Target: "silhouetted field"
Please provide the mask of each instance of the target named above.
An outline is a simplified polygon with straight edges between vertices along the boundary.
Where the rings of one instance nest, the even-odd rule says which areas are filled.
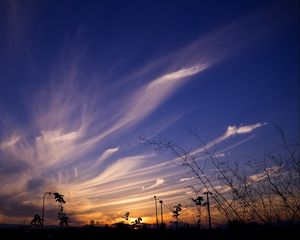
[[[152,229],[129,229],[107,228],[99,228],[95,227],[81,228],[49,229],[22,229],[18,228],[14,229],[0,229],[0,239],[26,239],[35,240],[40,239],[76,240],[113,239],[127,240],[148,239],[159,239],[168,240],[181,239],[185,240],[190,239],[226,239],[230,240],[245,239],[253,240],[266,239],[278,239],[283,240],[294,239],[298,239],[300,231],[299,229],[299,225],[271,226],[249,225],[235,225],[228,228],[218,228],[213,230],[189,228],[173,230],[173,229],[158,230]]]

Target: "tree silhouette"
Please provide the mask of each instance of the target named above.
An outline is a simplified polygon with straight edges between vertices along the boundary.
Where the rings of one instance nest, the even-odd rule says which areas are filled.
[[[42,224],[42,218],[37,214],[35,214],[33,220],[32,218],[31,225],[33,226],[37,226],[38,229]]]

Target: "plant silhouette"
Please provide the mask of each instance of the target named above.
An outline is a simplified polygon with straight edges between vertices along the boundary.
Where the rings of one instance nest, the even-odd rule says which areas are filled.
[[[126,212],[123,218],[124,218],[127,222],[129,218],[129,214],[131,213],[127,212]]]
[[[31,222],[32,227],[33,226],[37,226],[38,229],[42,224],[42,218],[37,214],[35,214]]]
[[[300,218],[300,146],[299,141],[287,138],[283,130],[280,126],[275,126],[279,133],[282,142],[273,149],[265,149],[263,155],[249,160],[244,164],[229,159],[219,158],[216,146],[203,140],[195,130],[191,129],[186,129],[197,141],[201,150],[201,155],[194,151],[188,150],[172,141],[168,140],[161,134],[157,140],[141,137],[141,143],[145,146],[154,146],[156,151],[163,151],[168,150],[181,160],[182,164],[190,169],[194,175],[199,181],[199,185],[194,188],[197,195],[199,191],[196,189],[204,189],[208,192],[211,192],[212,204],[217,210],[222,221],[228,221],[255,222],[265,224],[274,223],[284,221],[298,222]],[[211,166],[216,169],[216,175],[208,175],[206,169]],[[216,176],[220,182],[216,186],[215,181]],[[209,211],[209,205],[208,201],[205,205]],[[205,158],[205,161],[197,161],[201,158]],[[226,188],[226,192],[221,190]],[[219,189],[217,186],[223,186]]]
[[[197,206],[201,206],[202,205],[202,201],[205,199],[201,196],[198,196],[198,197],[194,199],[195,198],[191,198],[191,199]]]
[[[200,227],[201,221],[201,206],[203,206],[202,201],[203,203],[204,198],[201,196],[197,196],[197,198],[191,198],[191,199],[195,204],[197,208],[197,220],[198,218],[197,222],[199,228]]]
[[[63,204],[65,204],[66,203],[63,197],[65,196],[60,194],[56,192],[54,194],[53,192],[54,198],[56,201],[57,202]]]
[[[142,222],[142,218],[140,217],[139,217],[133,222],[132,222],[134,229],[140,229],[141,228],[143,224],[140,222]]]
[[[95,221],[96,220],[92,219],[90,221],[90,226],[94,226],[95,225]]]
[[[68,217],[66,213],[59,213],[59,217],[60,225],[61,227],[65,226],[69,226],[67,225],[71,222],[69,217]]]
[[[180,203],[177,205],[173,206],[174,211],[173,209],[172,211],[173,215],[173,219],[174,217],[176,221],[175,222],[176,227],[178,227],[178,218],[180,214],[181,209],[182,211],[182,205]]]
[[[69,217],[63,212],[64,208],[63,209],[63,204],[67,203],[66,202],[63,197],[65,196],[61,194],[60,194],[56,192],[57,193],[53,193],[55,201],[58,202],[59,206],[58,219],[61,227],[66,226],[68,226],[68,222],[69,223],[71,222]]]

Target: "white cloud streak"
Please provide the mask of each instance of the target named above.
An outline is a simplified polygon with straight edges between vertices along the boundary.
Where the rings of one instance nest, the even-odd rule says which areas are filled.
[[[130,97],[127,103],[121,107],[123,109],[122,114],[119,121],[111,128],[106,132],[109,134],[123,127],[130,126],[134,123],[136,123],[144,118],[151,113],[163,102],[181,85],[183,84],[186,79],[195,75],[203,71],[210,66],[207,64],[200,65],[195,65],[191,67],[187,68],[183,68],[179,70],[167,73],[153,80],[141,87],[136,90],[132,97]]]
[[[112,148],[105,150],[97,160],[96,164],[94,165],[98,166],[102,164],[100,163],[102,163],[107,159],[113,155],[115,153],[119,151],[119,147],[114,147],[116,148]]]
[[[247,125],[240,125],[239,127],[234,125],[230,126],[228,126],[224,134],[218,137],[212,141],[205,143],[205,147],[201,147],[196,149],[191,153],[193,154],[197,154],[197,153],[205,151],[205,148],[208,150],[213,147],[230,138],[234,136],[248,134],[252,133],[255,130],[268,124],[265,122],[263,123],[259,123]]]
[[[238,135],[248,134],[252,132],[256,129],[266,125],[268,123],[264,122],[266,123],[259,123],[247,125],[241,125],[238,127],[234,125],[230,126],[228,126],[226,132],[221,136],[214,141],[215,144],[217,144],[222,141],[233,136]]]
[[[147,187],[145,187],[141,188],[144,190],[148,190],[154,188],[155,188],[163,184],[164,184],[165,180],[162,178],[157,178],[155,183]]]
[[[269,168],[267,168],[263,171],[259,173],[249,176],[249,180],[255,182],[263,181],[267,179],[268,175],[271,176],[269,175],[273,176],[278,174],[275,173],[278,173],[280,169],[280,167],[275,165]],[[281,177],[283,177],[282,175]]]
[[[178,181],[180,182],[184,182],[194,180],[194,177],[190,177],[188,178],[182,178]]]

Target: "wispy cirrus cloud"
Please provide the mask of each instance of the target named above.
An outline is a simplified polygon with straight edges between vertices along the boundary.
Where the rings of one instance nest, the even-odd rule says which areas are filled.
[[[162,178],[157,178],[155,183],[151,185],[146,187],[142,187],[143,190],[147,190],[160,186],[161,185],[166,181]]]
[[[261,127],[265,126],[267,123],[265,122],[263,123],[259,123],[247,125],[242,125],[238,126],[232,125],[233,126],[228,126],[224,134],[221,136],[217,138],[212,142],[207,144],[207,147],[211,147],[214,144],[218,144],[223,141],[232,137],[238,135],[248,134]]]
[[[174,90],[184,83],[184,80],[197,74],[203,71],[210,66],[207,64],[203,64],[201,65],[195,65],[191,67],[187,68],[183,68],[179,70],[171,72],[161,76],[158,78],[153,80],[149,83],[137,90],[137,91],[129,101],[127,106],[125,106],[126,111],[127,110],[122,119],[116,126],[123,126],[130,123],[141,119],[145,117],[161,104],[165,100],[174,92]]]
[[[80,210],[88,216],[90,211],[121,211],[125,206],[130,209],[140,208],[151,205],[152,196],[156,194],[170,201],[178,200],[185,191],[188,178],[181,178],[178,184],[170,185],[168,179],[175,178],[178,182],[178,174],[186,171],[177,169],[173,159],[162,157],[158,160],[145,150],[121,148],[126,144],[121,140],[125,133],[129,135],[132,128],[138,128],[148,116],[155,112],[178,89],[192,79],[199,81],[198,75],[211,68],[217,63],[273,29],[273,22],[270,28],[257,24],[265,15],[260,14],[243,19],[238,23],[232,23],[220,29],[198,38],[190,44],[157,60],[144,65],[139,69],[132,69],[132,73],[124,77],[124,81],[115,88],[108,87],[108,83],[99,79],[101,88],[94,88],[88,85],[89,77],[81,67],[77,57],[65,57],[58,68],[49,76],[43,77],[47,83],[40,89],[36,91],[27,108],[30,126],[16,126],[22,130],[17,136],[12,128],[8,130],[8,136],[0,136],[0,162],[6,171],[11,166],[15,171],[1,172],[1,185],[0,196],[7,199],[20,197],[33,206],[39,206],[41,193],[45,191],[57,191],[65,193],[71,212],[80,216]],[[235,136],[246,135],[266,125],[266,123],[256,123],[251,125],[228,126],[224,133],[207,144],[208,148]],[[197,148],[192,153],[202,152],[204,148]],[[252,34],[260,26],[259,36]],[[145,191],[140,191],[143,186]],[[33,194],[34,200],[30,199]]]
[[[267,179],[268,177],[268,175],[273,175],[278,176],[279,170],[281,170],[280,166],[274,165],[274,166],[267,168],[263,171],[249,176],[249,180],[255,182],[263,181]],[[281,178],[285,176],[280,176]]]
[[[235,135],[239,135],[243,134],[250,133],[256,129],[261,127],[267,124],[266,122],[262,123],[258,123],[250,125],[240,125],[239,127],[232,125],[234,126],[228,126],[228,127],[224,135],[224,138],[227,138]]]
[[[107,159],[113,155],[115,153],[119,151],[119,147],[114,147],[116,148],[110,148],[104,151],[97,160],[96,164],[95,165],[97,166],[102,164],[100,163],[102,163]]]
[[[15,145],[21,138],[22,137],[14,134],[12,135],[7,139],[1,142],[0,145],[0,149],[3,149],[11,147]]]
[[[194,180],[194,177],[191,177],[187,178],[180,178],[179,182],[184,182]]]
[[[226,130],[222,135],[207,143],[203,142],[203,144],[205,144],[206,145],[199,148],[198,148],[191,153],[194,154],[207,150],[234,136],[246,134],[250,134],[251,133],[255,130],[266,125],[267,123],[265,122],[263,123],[259,123],[247,125],[240,125],[239,127],[234,125],[228,126]]]

